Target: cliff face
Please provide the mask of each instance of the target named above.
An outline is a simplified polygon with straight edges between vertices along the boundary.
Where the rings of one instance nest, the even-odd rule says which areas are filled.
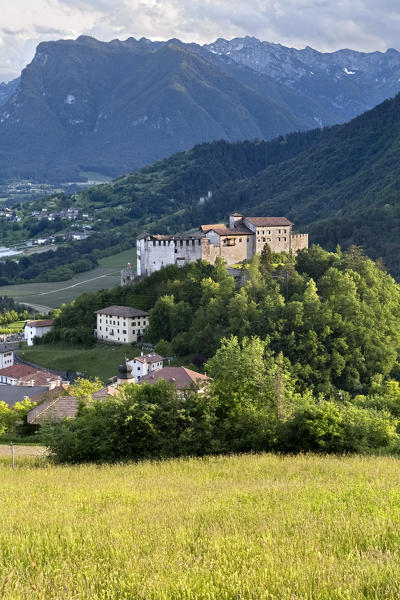
[[[322,106],[330,113],[331,122],[342,123],[371,108],[384,100],[397,94],[400,89],[400,52],[390,49],[384,53],[378,52],[364,53],[345,49],[330,53],[321,53],[309,47],[301,50],[267,42],[262,42],[252,36],[230,40],[219,39],[213,43],[205,46],[209,51],[219,56],[224,56],[237,63],[245,65],[259,73],[270,77],[277,82],[284,84],[309,97]]]

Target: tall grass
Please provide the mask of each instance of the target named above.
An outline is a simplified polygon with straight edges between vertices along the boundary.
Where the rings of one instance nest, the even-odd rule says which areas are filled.
[[[227,457],[109,466],[53,467],[46,462],[24,463],[13,472],[4,460],[0,465],[0,596],[4,599],[179,600],[185,599],[246,600],[316,600],[398,599],[400,594],[400,463],[392,458],[284,457],[262,456]]]

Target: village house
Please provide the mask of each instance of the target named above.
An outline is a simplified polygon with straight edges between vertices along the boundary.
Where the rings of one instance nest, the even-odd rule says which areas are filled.
[[[144,383],[153,384],[162,379],[173,384],[178,391],[183,391],[193,389],[200,390],[211,380],[208,376],[184,367],[172,367],[168,366],[150,373],[142,378],[138,383],[140,384]]]
[[[18,402],[22,402],[24,400],[29,399],[33,402],[37,401],[36,398],[39,397],[49,390],[47,387],[39,386],[22,386],[0,385],[0,401],[6,403],[10,409]]]
[[[14,363],[14,351],[11,347],[6,344],[1,344],[0,342],[0,369],[2,369],[13,365]]]
[[[132,372],[134,380],[137,382],[142,378],[148,374],[154,371],[159,370],[163,368],[163,364],[164,358],[154,352],[144,355],[142,351],[142,355],[135,358],[126,362],[132,367]]]
[[[24,332],[24,338],[26,341],[28,346],[32,346],[34,342],[34,338],[37,337],[39,338],[43,336],[51,330],[53,326],[54,320],[52,319],[47,319],[45,320],[28,320],[25,325]]]
[[[23,364],[16,364],[5,368],[0,369],[0,384],[4,385],[19,386],[29,386],[33,387],[38,386],[42,386],[50,389],[61,386],[62,382],[62,378],[58,375]],[[0,386],[0,397],[1,395],[1,388]]]
[[[187,263],[202,259],[214,264],[217,257],[221,257],[229,266],[250,259],[256,254],[260,254],[265,245],[269,246],[273,252],[291,252],[295,254],[300,250],[308,247],[308,234],[292,234],[293,223],[285,217],[247,217],[238,213],[234,213],[230,216],[228,225],[222,224],[215,224],[201,225],[199,232],[190,234],[158,235],[144,233],[137,238],[137,276],[148,275],[167,265],[176,264],[180,266]]]
[[[104,341],[129,344],[133,342],[142,341],[144,333],[149,324],[148,313],[144,311],[129,307],[113,305],[97,311],[97,327],[94,333],[98,339]]]

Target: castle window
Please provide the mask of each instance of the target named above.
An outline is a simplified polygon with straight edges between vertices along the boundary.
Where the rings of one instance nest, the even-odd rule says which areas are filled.
[[[125,334],[128,332],[125,330],[123,330],[122,333]]]
[[[266,240],[264,236],[262,239],[262,241],[265,243]]]
[[[249,243],[250,239],[251,238],[247,237],[247,243]]]
[[[242,238],[239,238],[239,243],[242,243]]]
[[[180,245],[182,248],[183,244],[183,240],[180,241]]]
[[[284,236],[283,241],[285,241],[286,243],[287,239],[286,236],[285,238]]]
[[[174,252],[177,253],[179,251],[175,248]]]

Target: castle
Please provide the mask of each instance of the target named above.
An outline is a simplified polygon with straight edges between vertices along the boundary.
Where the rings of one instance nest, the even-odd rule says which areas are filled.
[[[284,217],[247,217],[235,212],[229,219],[229,226],[222,224],[216,224],[202,225],[199,231],[191,234],[161,235],[155,235],[144,233],[137,238],[137,276],[149,275],[163,267],[172,264],[181,265],[201,259],[205,260],[213,264],[218,256],[225,260],[228,266],[251,258],[256,254],[260,254],[265,244],[268,244],[273,252],[296,252],[301,249],[308,248],[308,234],[292,234],[293,223]]]

